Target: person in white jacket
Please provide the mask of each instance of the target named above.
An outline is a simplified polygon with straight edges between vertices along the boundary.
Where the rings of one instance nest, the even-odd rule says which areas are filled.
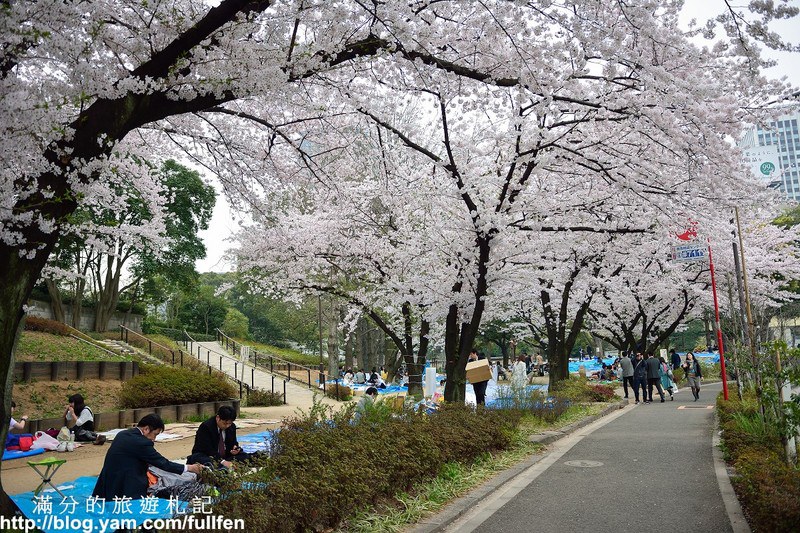
[[[525,388],[527,384],[527,367],[523,356],[518,356],[517,361],[512,370],[512,388],[516,390],[521,390]]]

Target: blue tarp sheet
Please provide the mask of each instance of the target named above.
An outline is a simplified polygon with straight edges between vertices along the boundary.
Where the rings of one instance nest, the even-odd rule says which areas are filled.
[[[138,527],[147,519],[169,518],[176,512],[183,512],[186,508],[188,503],[157,498],[127,501],[127,506],[119,503],[116,509],[113,501],[105,501],[102,509],[99,501],[93,507],[91,495],[97,479],[97,476],[86,476],[58,486],[65,497],[64,501],[56,492],[49,488],[40,493],[38,500],[34,498],[33,491],[10,496],[27,518],[35,521],[39,529],[48,533],[76,532],[112,532],[124,523],[119,520],[134,520]]]
[[[17,450],[4,450],[2,457],[3,461],[42,454],[46,450],[42,449],[33,449],[25,452]]]

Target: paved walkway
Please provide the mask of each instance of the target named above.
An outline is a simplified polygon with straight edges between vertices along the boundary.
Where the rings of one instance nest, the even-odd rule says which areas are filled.
[[[694,402],[689,388],[681,389],[673,401],[663,403],[632,405],[589,426],[554,444],[547,456],[501,488],[448,527],[446,531],[463,533],[468,531],[509,533],[538,531],[549,532],[637,532],[658,530],[669,531],[730,532],[732,528],[716,478],[712,455],[713,407],[720,384],[703,387],[700,401]]]
[[[277,374],[273,375],[260,367],[255,367],[248,363],[244,363],[237,357],[232,356],[216,342],[206,342],[188,343],[187,351],[204,363],[209,364],[214,368],[257,388],[272,391],[273,385],[276,392],[283,393],[284,378]],[[318,393],[323,402],[333,405],[340,405],[334,400],[322,397],[321,390],[316,387],[312,388],[306,387],[290,381],[286,383],[286,400],[288,405],[307,407],[312,406],[314,394]],[[318,378],[312,374],[312,378]]]

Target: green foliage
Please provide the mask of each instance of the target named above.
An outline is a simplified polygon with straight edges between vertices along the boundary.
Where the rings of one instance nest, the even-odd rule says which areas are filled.
[[[454,461],[468,463],[509,446],[519,415],[511,413],[480,410],[476,412],[464,406],[447,406],[435,415],[429,416],[407,410],[392,417],[391,411],[382,412],[379,402],[373,415],[363,417],[356,423],[350,423],[353,413],[352,404],[335,412],[330,407],[317,403],[312,409],[286,421],[284,429],[276,435],[275,455],[263,464],[264,468],[255,474],[249,474],[248,481],[260,482],[260,490],[234,491],[225,494],[215,506],[215,511],[232,517],[238,512],[247,514],[249,528],[255,531],[317,531],[335,528],[366,505],[408,490],[416,483],[431,478],[441,472],[458,478],[458,466],[444,464]],[[385,440],[380,435],[391,436],[391,451],[387,453]]]
[[[733,462],[737,474],[732,480],[736,493],[744,507],[752,528],[757,531],[792,531],[800,521],[800,472],[795,466],[787,464],[782,457],[783,451],[778,428],[764,423],[761,419],[755,392],[747,391],[743,400],[733,399],[725,402],[719,395],[717,402],[718,415],[722,429],[722,446],[727,460]]]
[[[600,384],[592,384],[582,378],[570,375],[569,379],[560,382],[554,389],[553,394],[558,397],[573,402],[605,402],[613,400],[616,397],[614,388],[608,385]]]
[[[256,388],[250,390],[247,396],[247,407],[264,406],[268,407],[271,406],[278,406],[283,405],[283,397],[282,393],[274,392]]]
[[[201,286],[196,292],[188,296],[184,305],[180,311],[178,316],[181,322],[187,329],[201,332],[207,334],[212,334],[216,328],[221,328],[225,319],[228,309],[228,303],[223,299],[215,295],[212,288],[207,286]]]
[[[120,408],[139,408],[188,403],[218,401],[230,399],[236,395],[236,391],[223,375],[216,373],[210,375],[204,372],[197,372],[186,369],[161,366],[142,365],[139,375],[124,383],[120,396]]]
[[[349,401],[353,396],[352,388],[339,384],[338,387],[335,383],[326,385],[325,395],[331,398],[341,401]]]
[[[238,310],[230,307],[227,312],[223,323],[222,328],[226,335],[233,337],[247,338],[249,331],[249,321],[247,317]]]
[[[29,331],[37,331],[62,336],[69,336],[71,333],[70,329],[64,324],[58,321],[41,318],[33,316],[28,316],[25,321],[24,330]]]

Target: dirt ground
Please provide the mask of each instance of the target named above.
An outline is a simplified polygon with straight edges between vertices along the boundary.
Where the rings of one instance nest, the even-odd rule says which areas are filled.
[[[34,420],[44,418],[59,417],[64,413],[68,397],[76,393],[81,393],[94,413],[99,413],[118,410],[118,400],[123,382],[116,380],[106,380],[88,379],[80,381],[36,381],[25,383],[14,383],[13,388],[13,398],[17,405],[14,418],[19,419],[23,414]]]
[[[33,490],[39,485],[40,477],[27,465],[28,460],[40,460],[52,456],[67,459],[66,463],[59,469],[53,480],[56,485],[63,484],[82,476],[98,475],[102,467],[105,456],[111,443],[100,446],[85,444],[70,453],[47,452],[33,457],[5,461],[1,462],[2,485],[5,492],[12,495]],[[295,413],[297,406],[279,406],[277,407],[258,407],[246,408],[237,421],[237,426],[244,426],[237,430],[237,435],[242,435],[259,432],[280,427],[280,420]],[[184,433],[185,437],[179,440],[156,443],[156,450],[170,460],[180,460],[188,456],[194,443],[194,435],[198,424],[182,424],[167,424],[166,433]]]

